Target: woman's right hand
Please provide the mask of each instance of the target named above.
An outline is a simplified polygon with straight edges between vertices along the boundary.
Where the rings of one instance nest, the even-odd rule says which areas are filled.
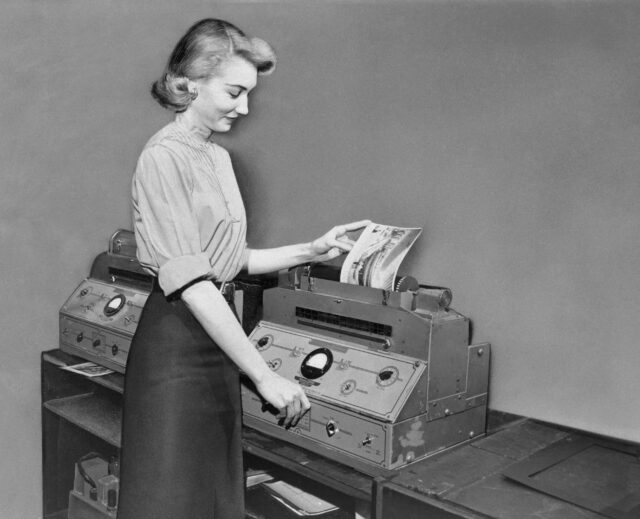
[[[286,379],[275,373],[268,371],[264,375],[260,381],[256,383],[256,388],[266,401],[281,412],[286,414],[283,419],[283,426],[287,427],[295,426],[300,419],[310,407],[309,401],[301,386]]]

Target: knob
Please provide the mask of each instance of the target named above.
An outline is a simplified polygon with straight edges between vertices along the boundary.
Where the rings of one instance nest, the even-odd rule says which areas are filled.
[[[260,351],[266,350],[271,344],[273,340],[272,336],[268,335],[265,335],[256,341],[256,348]]]
[[[331,437],[335,435],[338,431],[339,430],[337,424],[332,420],[330,420],[326,425],[326,431],[328,436]]]
[[[82,332],[79,332],[76,337],[76,341],[79,343],[83,341],[84,337]]]
[[[101,342],[100,339],[96,339],[92,342],[92,346],[95,348],[99,346],[100,346]]]
[[[117,345],[115,344],[113,344],[111,349],[112,355],[115,356],[118,354],[119,349]]]
[[[282,363],[281,359],[277,358],[267,361],[267,364],[272,371],[277,371],[280,367]]]
[[[389,380],[392,376],[393,376],[394,372],[390,370],[383,370],[385,371],[381,371],[378,376],[379,376],[380,380],[385,381]]]

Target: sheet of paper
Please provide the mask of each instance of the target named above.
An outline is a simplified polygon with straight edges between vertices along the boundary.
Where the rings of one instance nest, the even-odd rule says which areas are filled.
[[[91,362],[80,363],[80,364],[65,366],[61,368],[63,369],[89,377],[103,376],[109,374],[114,373],[114,371],[105,367],[96,364]]]
[[[346,257],[342,266],[340,280],[341,282],[389,290],[393,290],[393,285],[396,278],[398,269],[404,258],[421,233],[422,228],[404,228],[372,223],[363,230],[352,249]]]
[[[309,493],[302,490],[289,483],[279,480],[272,482],[265,483],[262,485],[271,492],[272,496],[296,514],[300,516],[311,516],[324,514],[333,510],[337,510],[337,506]]]

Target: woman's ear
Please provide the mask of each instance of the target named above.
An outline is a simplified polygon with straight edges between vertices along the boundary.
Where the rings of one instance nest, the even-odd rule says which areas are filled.
[[[197,83],[191,80],[188,80],[187,87],[188,92],[190,95],[192,100],[195,100],[198,96],[198,87]]]

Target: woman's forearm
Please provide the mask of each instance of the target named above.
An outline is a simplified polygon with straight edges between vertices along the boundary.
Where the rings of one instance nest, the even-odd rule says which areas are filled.
[[[242,328],[224,298],[212,283],[204,281],[185,289],[181,296],[183,301],[208,334],[238,367],[242,371],[252,380],[258,391],[267,402],[284,413],[283,424],[287,427],[296,424],[302,415],[310,408],[310,404],[301,386],[272,372],[256,349],[246,336]]]
[[[182,299],[190,311],[203,327],[207,333],[229,357],[257,386],[270,371],[265,362],[248,338],[223,296],[211,282],[204,281],[187,288],[182,294]]]
[[[323,235],[309,243],[303,243],[268,249],[248,249],[247,260],[244,266],[249,274],[255,275],[273,272],[309,262],[318,262],[330,260],[351,250],[354,243],[347,233],[358,230],[370,224],[370,220],[362,220],[347,224],[336,226]]]
[[[318,256],[313,250],[310,243],[297,244],[268,249],[250,249],[249,251],[246,268],[249,274],[254,275],[263,274],[277,271],[314,260]]]

